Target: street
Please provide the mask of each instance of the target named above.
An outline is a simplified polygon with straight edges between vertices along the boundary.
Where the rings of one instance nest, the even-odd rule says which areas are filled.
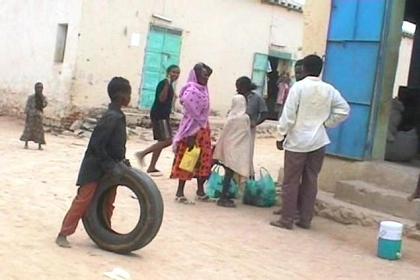
[[[165,204],[164,220],[160,232],[150,245],[127,256],[119,255],[101,250],[91,241],[80,223],[75,235],[68,237],[73,247],[69,249],[59,248],[54,242],[63,217],[76,193],[75,182],[80,162],[88,142],[87,138],[80,139],[72,136],[46,134],[47,144],[44,151],[38,151],[32,142],[29,150],[23,150],[23,143],[18,141],[23,128],[23,121],[0,116],[0,177],[2,181],[2,191],[0,195],[0,280],[50,279],[72,280],[81,279],[108,279],[102,274],[118,266],[128,271],[133,279],[284,279],[292,280],[315,279],[402,279],[407,280],[420,278],[420,242],[404,239],[403,260],[392,262],[385,261],[375,257],[377,232],[373,229],[351,226],[345,226],[318,217],[314,219],[313,229],[286,231],[269,225],[274,208],[269,209],[246,206],[239,203],[236,209],[219,208],[213,203],[197,203],[193,206],[174,203],[177,181],[168,179],[173,156],[171,149],[165,149],[157,166],[164,172],[164,177],[154,178],[161,191]],[[276,181],[277,172],[283,161],[282,154],[276,150],[273,139],[258,139],[257,144],[256,165],[267,167]],[[128,229],[138,214],[135,201],[126,190],[118,194],[113,224]],[[137,166],[132,154],[152,143],[143,141],[135,136],[131,136],[127,146],[127,157]],[[189,182],[186,186],[188,197],[192,199],[195,191],[194,182]]]

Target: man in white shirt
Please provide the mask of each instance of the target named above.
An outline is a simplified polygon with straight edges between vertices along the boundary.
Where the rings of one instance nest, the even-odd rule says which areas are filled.
[[[309,55],[303,59],[303,71],[306,78],[294,84],[290,91],[284,107],[283,113],[279,121],[278,128],[279,137],[278,144],[284,141],[285,157],[284,178],[283,182],[281,218],[277,221],[271,222],[271,225],[291,230],[295,221],[296,212],[300,213],[296,225],[309,230],[312,221],[317,190],[317,182],[325,154],[325,148],[331,142],[325,129],[337,126],[349,116],[350,108],[339,92],[331,85],[322,81],[319,77],[321,73],[323,64],[322,59],[315,55]]]

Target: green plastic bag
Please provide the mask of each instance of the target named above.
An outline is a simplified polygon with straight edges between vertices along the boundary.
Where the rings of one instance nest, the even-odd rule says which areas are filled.
[[[220,165],[215,165],[217,166],[213,167],[212,172],[207,182],[206,193],[210,198],[215,199],[219,198],[222,192],[224,176],[223,177],[220,173]],[[239,188],[236,182],[232,179],[230,188],[228,194],[228,198],[233,199],[233,198],[237,198],[239,195]]]
[[[261,168],[260,173],[260,178],[258,181],[252,180],[248,180],[246,183],[245,190],[243,198],[243,203],[245,204],[257,206],[262,207],[270,207],[275,205],[277,198],[276,189],[274,181],[269,173],[266,168]]]

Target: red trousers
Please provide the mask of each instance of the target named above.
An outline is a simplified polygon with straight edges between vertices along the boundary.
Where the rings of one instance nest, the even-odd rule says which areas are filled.
[[[68,236],[74,233],[77,227],[79,221],[85,214],[95,194],[96,190],[99,185],[99,182],[93,182],[79,187],[77,195],[74,199],[70,208],[64,218],[60,232],[60,235],[64,236]],[[106,202],[106,214],[109,225],[111,224],[111,219],[114,208],[113,204],[115,200],[116,194],[116,187],[109,195]]]

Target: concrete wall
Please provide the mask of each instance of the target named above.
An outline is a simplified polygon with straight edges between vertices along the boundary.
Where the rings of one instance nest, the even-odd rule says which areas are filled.
[[[306,0],[305,5],[303,9],[304,13],[304,28],[303,47],[303,51],[304,55],[317,54],[321,56],[325,55],[329,24],[331,8],[331,0]]]
[[[138,102],[138,90],[140,86],[145,46],[150,23],[166,24],[170,27],[182,29],[181,76],[178,85],[178,90],[184,83],[189,71],[196,62],[203,61],[213,67],[214,72],[209,83],[212,110],[225,112],[230,105],[230,98],[235,92],[234,83],[237,77],[244,75],[251,75],[254,52],[268,53],[271,43],[285,46],[279,50],[289,52],[298,58],[303,38],[303,14],[280,7],[262,4],[260,0],[180,0],[176,1],[156,0],[126,0],[114,1],[92,0],[85,2],[83,7],[79,50],[77,60],[77,66],[72,97],[75,105],[82,107],[98,106],[107,103],[106,84],[113,75],[126,76],[131,82],[133,89],[132,105],[136,106]],[[139,47],[129,47],[131,33],[140,33],[141,42]],[[168,24],[152,17],[154,13],[172,19],[172,23]]]
[[[413,44],[413,38],[405,36],[404,36],[401,41],[397,70],[395,80],[394,88],[393,93],[393,97],[397,96],[399,86],[407,86],[407,84],[409,73],[411,59]]]
[[[304,26],[303,49],[303,54],[306,55],[315,53],[319,55],[325,55],[329,24],[331,9],[331,1],[306,0],[304,8]],[[398,92],[398,87],[401,85],[407,85],[409,71],[413,44],[413,39],[410,37],[404,36],[401,41],[398,64],[393,93],[394,98]]]
[[[62,116],[68,107],[73,73],[75,65],[82,0],[68,0],[26,0],[24,1],[1,1],[0,10],[0,92],[0,111],[17,114],[22,111],[28,95],[33,93],[34,82],[40,81],[44,83],[44,92],[48,99],[50,104],[46,111],[46,116]],[[57,33],[57,26],[60,22],[69,24],[66,52],[63,63],[55,63],[54,58]]]
[[[408,166],[401,164],[384,161],[357,161],[345,160],[327,155],[324,160],[323,166],[319,176],[318,185],[320,190],[333,193],[336,191],[337,182],[344,180],[358,180],[374,184],[382,188],[410,194],[415,190],[419,176],[419,171],[417,167]],[[282,181],[284,177],[284,168],[279,168],[278,181]]]

